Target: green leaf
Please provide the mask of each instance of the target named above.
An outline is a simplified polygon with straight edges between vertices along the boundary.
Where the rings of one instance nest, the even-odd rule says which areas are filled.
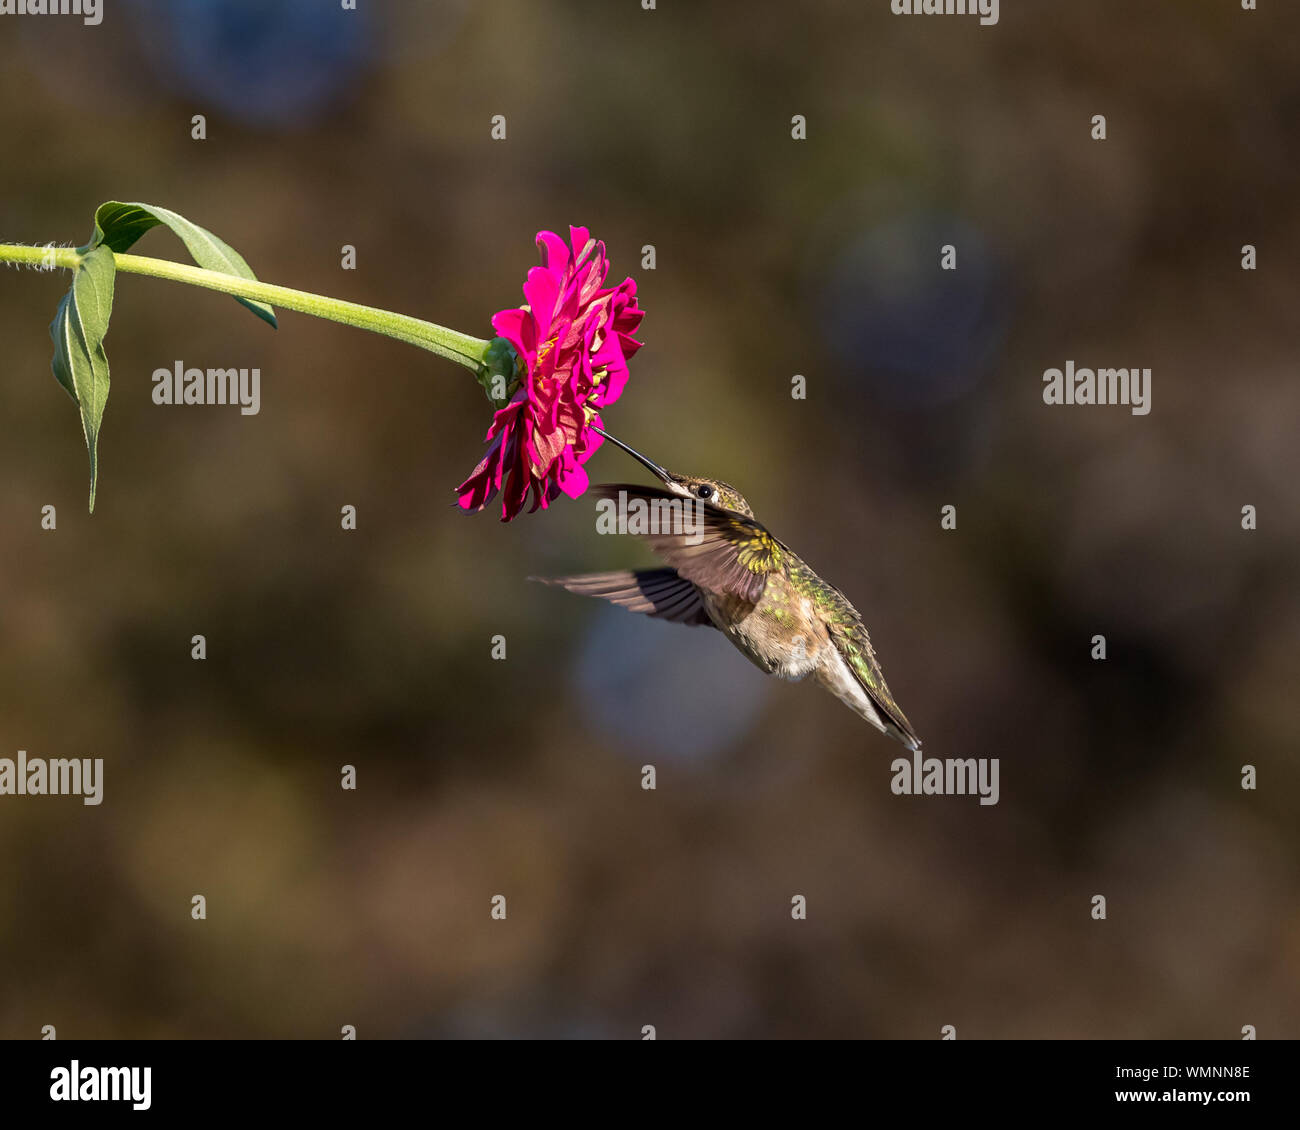
[[[255,281],[256,277],[240,254],[209,231],[162,207],[141,203],[126,203],[111,201],[100,205],[96,212],[94,233],[91,241],[83,250],[105,246],[117,252],[125,252],[147,231],[158,225],[166,225],[180,238],[196,263],[206,269]],[[237,297],[236,300],[275,328],[278,322],[270,305]]]
[[[109,389],[109,366],[102,342],[108,330],[114,291],[115,267],[112,249],[102,245],[84,254],[74,273],[72,286],[61,301],[49,330],[55,346],[52,364],[54,376],[79,405],[90,465],[89,509],[93,513],[97,480],[97,441]]]

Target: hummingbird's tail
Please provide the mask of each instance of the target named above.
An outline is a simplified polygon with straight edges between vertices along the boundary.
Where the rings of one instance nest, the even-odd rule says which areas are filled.
[[[857,714],[884,733],[898,741],[911,751],[918,751],[923,743],[911,730],[900,725],[887,710],[883,710],[843,658],[837,654],[831,662],[820,664],[814,672],[815,680]]]
[[[906,732],[889,722],[886,722],[884,732],[897,740],[912,752],[919,751],[923,743],[913,735]]]

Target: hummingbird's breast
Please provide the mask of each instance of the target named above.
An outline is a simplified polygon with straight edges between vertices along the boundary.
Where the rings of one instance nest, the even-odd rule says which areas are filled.
[[[761,599],[754,605],[730,594],[702,593],[705,608],[714,623],[742,653],[768,674],[794,681],[802,679],[819,666],[834,647],[810,597],[796,589],[783,573],[769,574]]]

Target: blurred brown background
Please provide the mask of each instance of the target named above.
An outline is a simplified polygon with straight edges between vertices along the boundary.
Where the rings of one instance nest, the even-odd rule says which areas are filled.
[[[461,1036],[738,1037],[1004,1037],[1300,1035],[1298,513],[1299,11],[1241,12],[1235,0],[1002,4],[1001,21],[890,16],[887,0],[756,4],[362,3],[106,2],[101,27],[62,18],[0,19],[0,240],[84,242],[100,200],[144,200],[169,206],[232,242],[263,279],[415,314],[476,334],[519,294],[538,228],[588,224],[640,288],[645,343],[609,428],[671,467],[736,482],[771,528],[850,595],[867,618],[892,687],[935,757],[1000,757],[1002,802],[892,796],[889,763],[902,751],[814,687],[767,681],[714,634],[653,623],[524,581],[526,575],[651,562],[644,546],[595,536],[590,504],[566,502],[510,525],[454,513],[452,489],[479,460],[490,410],[465,371],[393,341],[285,312],[275,333],[225,296],[119,275],[97,513],[85,514],[86,465],[76,410],[50,375],[47,326],[68,277],[0,270],[0,664],[2,756],[104,757],[105,801],[0,797],[0,1036],[215,1037]],[[262,368],[262,413],[152,405],[150,373],[176,362]],[[1153,368],[1152,412],[1043,406],[1041,372],[1065,362]],[[589,464],[595,481],[637,475],[609,448]],[[185,258],[161,228],[135,250]],[[937,269],[944,243],[958,246],[958,272]],[[339,789],[342,764],[358,766],[359,791]],[[38,529],[43,504],[58,506],[57,533]],[[1242,244],[1259,247],[1259,270],[1240,270]],[[508,896],[508,921],[489,920],[492,895]],[[343,504],[359,508],[355,534],[338,527]],[[208,636],[207,661],[189,659],[192,634]],[[208,921],[190,920],[192,894],[208,897]],[[658,791],[640,789],[641,765],[657,765]],[[1089,139],[1094,113],[1107,115],[1109,140]],[[808,141],[789,138],[794,113],[808,116]],[[808,377],[807,401],[790,399],[791,374]],[[958,530],[940,530],[942,505],[958,506]],[[793,894],[808,897],[808,921],[790,920]],[[1239,788],[1244,763],[1258,767],[1258,791]],[[341,245],[356,245],[358,270],[340,270]],[[1259,530],[1241,530],[1242,505],[1258,507]]]

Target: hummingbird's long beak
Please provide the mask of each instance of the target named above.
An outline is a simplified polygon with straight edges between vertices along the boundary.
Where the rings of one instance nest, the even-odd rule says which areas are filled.
[[[591,425],[591,429],[623,450],[637,460],[670,487],[675,486],[675,480],[665,469],[617,438],[595,425]]]

